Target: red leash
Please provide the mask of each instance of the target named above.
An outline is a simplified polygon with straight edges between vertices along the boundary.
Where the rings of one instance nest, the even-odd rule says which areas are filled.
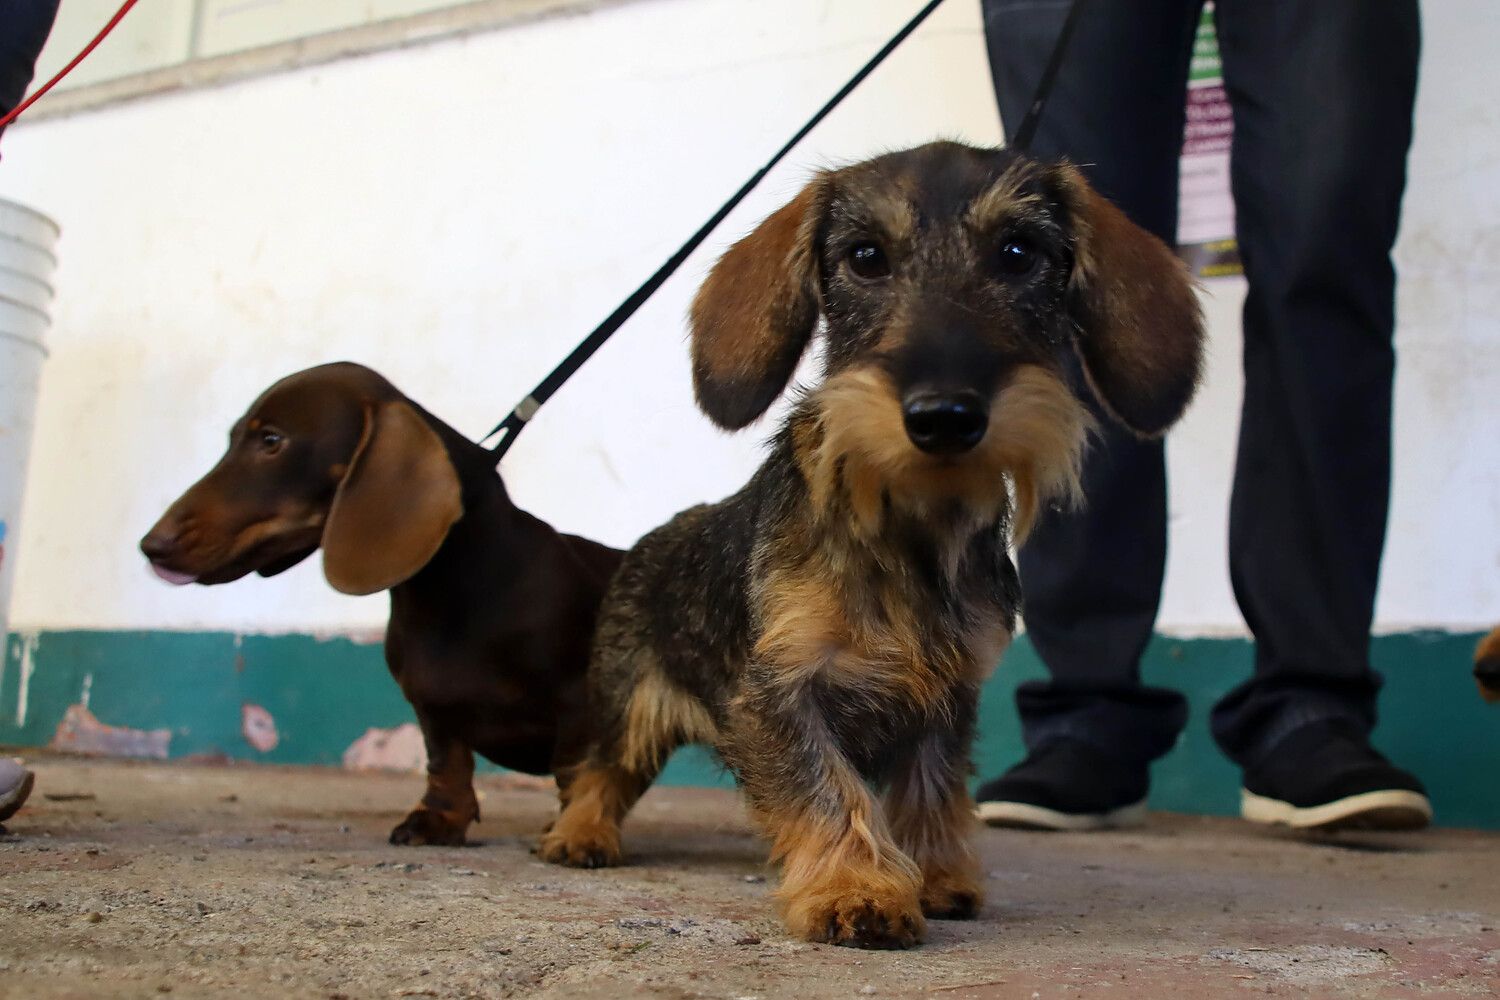
[[[92,40],[75,57],[44,85],[34,92],[0,120],[0,129],[14,121],[37,100],[67,75],[107,37],[120,21],[137,2],[137,0],[126,0],[119,9]]]

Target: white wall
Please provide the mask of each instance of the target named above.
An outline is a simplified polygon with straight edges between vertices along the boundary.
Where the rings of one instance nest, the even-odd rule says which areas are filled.
[[[595,12],[17,127],[6,136],[0,195],[34,204],[63,223],[59,296],[21,537],[13,626],[344,631],[382,623],[386,601],[332,595],[312,562],[280,577],[219,588],[170,589],[148,578],[133,544],[165,505],[218,457],[229,424],[267,383],[297,368],[343,357],[371,364],[464,432],[480,434],[653,268],[915,9],[913,0],[644,0]],[[1481,22],[1497,23],[1485,0],[1428,4],[1426,62],[1403,240],[1397,485],[1380,615],[1383,626],[1471,626],[1500,616],[1500,441],[1494,429],[1500,374],[1500,136],[1490,95],[1500,80]],[[999,136],[975,0],[953,0],[798,151],[532,425],[503,468],[517,500],[560,526],[623,545],[685,505],[731,492],[753,467],[765,429],[730,438],[713,431],[691,406],[682,321],[688,297],[717,252],[795,191],[809,168],[943,135],[993,143]],[[1237,284],[1212,288],[1213,364],[1203,398],[1171,444],[1174,536],[1163,627],[1181,633],[1240,629],[1226,580],[1224,519],[1238,395]]]

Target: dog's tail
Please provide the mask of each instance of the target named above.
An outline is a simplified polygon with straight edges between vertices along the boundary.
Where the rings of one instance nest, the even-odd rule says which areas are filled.
[[[1489,702],[1500,702],[1500,626],[1493,630],[1478,645],[1475,656],[1474,674],[1482,696]]]

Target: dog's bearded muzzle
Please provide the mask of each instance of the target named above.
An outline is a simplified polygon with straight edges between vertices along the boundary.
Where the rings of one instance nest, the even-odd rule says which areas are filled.
[[[941,505],[962,504],[978,517],[990,517],[1011,504],[1016,539],[1024,538],[1042,505],[1056,501],[1074,505],[1080,498],[1080,472],[1084,448],[1096,422],[1061,378],[1039,365],[1021,364],[1000,379],[1000,387],[988,398],[970,389],[938,391],[919,388],[901,395],[887,372],[870,366],[833,375],[814,395],[820,433],[811,461],[803,463],[819,507],[840,495],[847,497],[857,518],[873,528],[887,499],[919,515],[933,513]]]

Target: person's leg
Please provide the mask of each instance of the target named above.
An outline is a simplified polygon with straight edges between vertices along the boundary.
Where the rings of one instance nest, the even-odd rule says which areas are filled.
[[[0,118],[20,103],[33,76],[35,62],[52,28],[60,0],[5,0],[0,6]]]
[[[1217,705],[1211,727],[1224,752],[1246,769],[1247,785],[1322,782],[1324,792],[1290,789],[1284,799],[1345,797],[1328,775],[1364,758],[1364,782],[1415,784],[1368,749],[1379,679],[1369,665],[1369,640],[1389,495],[1395,275],[1389,254],[1397,231],[1411,129],[1420,33],[1416,0],[1220,0],[1217,10],[1220,43],[1235,125],[1232,170],[1239,242],[1249,288],[1243,315],[1245,391],[1230,519],[1230,565],[1235,594],[1256,641],[1256,674]],[[1330,740],[1348,745],[1335,761],[1317,748]],[[1270,759],[1313,755],[1324,763],[1310,770],[1307,761]]]
[[[1102,432],[1085,458],[1083,510],[1047,512],[1019,553],[1027,634],[1049,670],[1049,681],[1023,685],[1016,697],[1030,757],[1004,777],[980,788],[980,810],[988,821],[1075,827],[1097,825],[1145,797],[1147,763],[1170,749],[1185,722],[1186,704],[1178,693],[1140,685],[1138,660],[1150,637],[1159,603],[1166,547],[1166,479],[1162,444],[1138,440],[1095,409]],[[1141,225],[1170,243],[1174,241],[1188,61],[1201,0],[1134,0],[1129,4],[1091,0],[1084,8],[1029,153],[1044,159],[1066,158],[1078,164],[1094,186]],[[1012,130],[1026,112],[1069,7],[1067,0],[985,0],[983,7],[991,68],[1003,123]]]

